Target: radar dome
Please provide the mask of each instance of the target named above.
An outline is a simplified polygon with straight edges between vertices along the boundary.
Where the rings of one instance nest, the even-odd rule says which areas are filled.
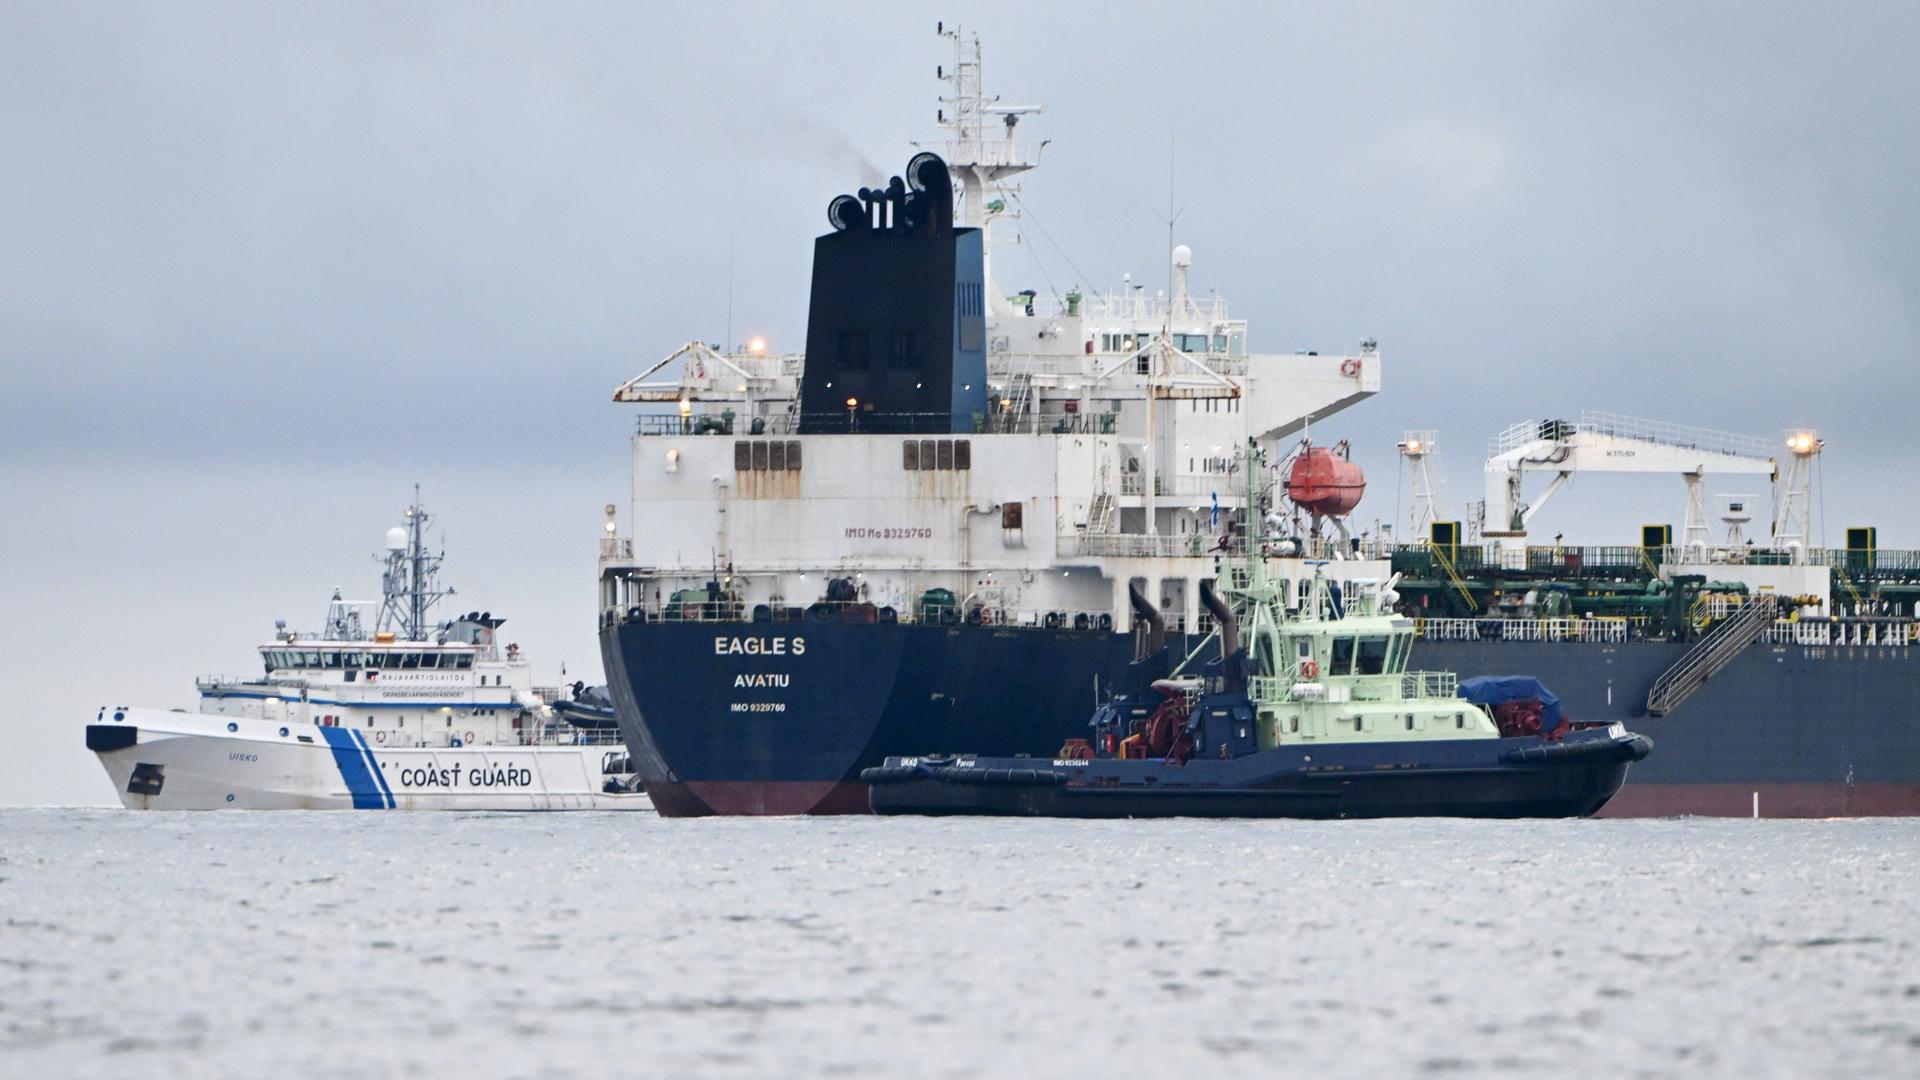
[[[1183,244],[1175,247],[1172,253],[1172,261],[1174,266],[1183,268],[1190,267],[1192,260],[1192,252],[1189,246]]]
[[[386,545],[389,550],[396,551],[405,550],[408,545],[408,540],[406,530],[400,527],[392,527],[386,534]]]

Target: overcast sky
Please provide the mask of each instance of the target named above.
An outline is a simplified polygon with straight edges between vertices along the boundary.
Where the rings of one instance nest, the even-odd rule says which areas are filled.
[[[593,673],[593,544],[601,503],[621,499],[630,408],[609,403],[611,388],[689,339],[724,336],[731,276],[735,333],[796,350],[804,337],[809,250],[829,197],[903,166],[914,138],[934,138],[936,19],[964,18],[983,35],[989,91],[1048,110],[1022,130],[1053,141],[1024,190],[1027,247],[995,256],[999,285],[1048,292],[1163,279],[1169,167],[1196,291],[1226,295],[1260,351],[1337,350],[1376,336],[1386,360],[1383,394],[1316,430],[1353,440],[1374,484],[1361,516],[1393,517],[1394,442],[1404,428],[1439,428],[1456,501],[1478,497],[1484,440],[1512,421],[1602,409],[1765,435],[1808,424],[1828,438],[1821,498],[1830,525],[1879,524],[1883,546],[1920,546],[1915,343],[1920,321],[1920,17],[1912,4],[1159,5],[858,5],[88,4],[6,2],[0,8],[0,559],[5,575],[0,667],[15,705],[0,722],[0,803],[112,799],[80,735],[98,704],[190,705],[194,674],[247,671],[274,618],[316,625],[329,588],[375,592],[373,553],[419,480],[446,528],[449,578],[552,673]],[[1678,479],[1578,481],[1540,521],[1583,542],[1629,542],[1641,522],[1679,520]]]

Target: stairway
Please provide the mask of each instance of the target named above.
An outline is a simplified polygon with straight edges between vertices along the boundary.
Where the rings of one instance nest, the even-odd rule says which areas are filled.
[[[1106,534],[1115,532],[1117,507],[1115,497],[1107,492],[1095,495],[1090,507],[1086,532],[1093,534]]]
[[[1440,544],[1431,544],[1428,549],[1434,561],[1440,565],[1450,582],[1462,597],[1468,613],[1475,612],[1480,607]]]
[[[1760,594],[1751,599],[1707,634],[1655,680],[1648,693],[1647,714],[1654,717],[1666,716],[1763,635],[1775,620],[1775,598],[1769,594]]]

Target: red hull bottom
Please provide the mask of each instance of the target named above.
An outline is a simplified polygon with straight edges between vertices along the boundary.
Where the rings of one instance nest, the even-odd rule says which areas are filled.
[[[1772,818],[1804,818],[1902,816],[1920,816],[1920,784],[1876,783],[1850,785],[1843,783],[1682,784],[1636,783],[1631,778],[1599,814],[1603,817],[1665,817],[1678,816],[1755,817],[1755,794],[1758,798],[1758,816]]]
[[[870,814],[866,784],[855,782],[809,782],[689,781],[677,783],[651,782],[646,787],[657,813],[669,817],[726,816],[781,816],[805,814]]]
[[[1681,816],[1752,817],[1756,792],[1759,798],[1759,816],[1786,818],[1920,816],[1920,784],[1771,783],[1767,784],[1635,784],[1631,779],[1598,815],[1602,817],[1666,817]],[[869,814],[867,785],[855,782],[755,782],[695,781],[676,784],[650,783],[647,790],[659,814],[670,817],[714,816],[771,816],[809,814]]]

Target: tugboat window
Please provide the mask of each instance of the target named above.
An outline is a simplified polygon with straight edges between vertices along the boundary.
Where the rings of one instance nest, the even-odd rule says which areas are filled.
[[[1340,675],[1350,674],[1354,652],[1354,638],[1335,638],[1332,643],[1332,651],[1329,674]]]
[[[1383,637],[1358,638],[1357,674],[1379,674],[1386,670],[1389,638]]]

